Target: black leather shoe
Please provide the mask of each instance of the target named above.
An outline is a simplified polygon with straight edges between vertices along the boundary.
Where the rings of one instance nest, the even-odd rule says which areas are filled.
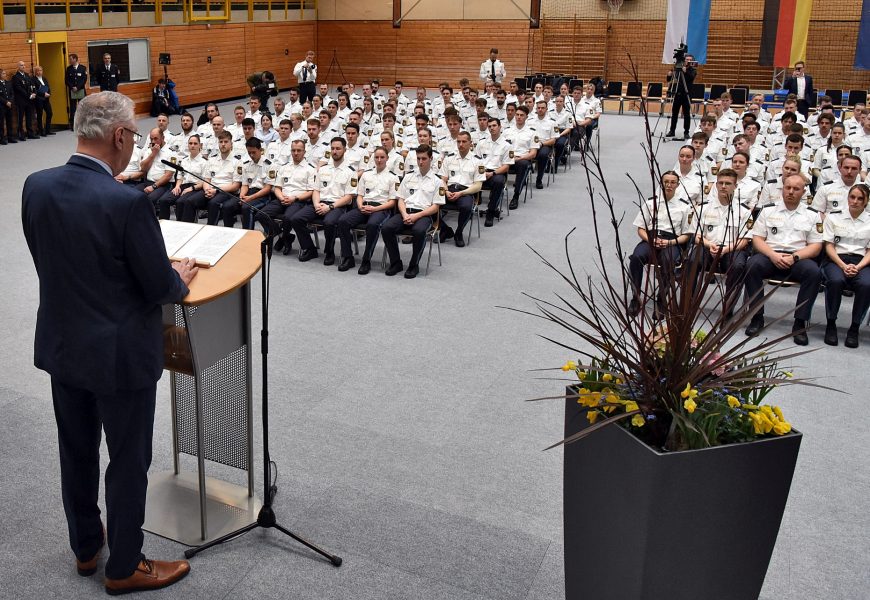
[[[514,210],[518,209],[518,199],[519,198],[516,197],[512,198],[508,206],[510,210]]]
[[[485,227],[492,227],[494,224],[494,216],[491,214],[487,213],[484,224]]]
[[[48,130],[45,135],[49,136],[54,135],[56,135],[56,133],[52,131]]]
[[[335,262],[335,255],[333,254],[326,254],[324,258],[323,264],[326,266],[330,266],[334,264]]]
[[[282,238],[283,243],[282,254],[285,255],[289,255],[291,252],[293,243],[295,239],[295,234],[290,234],[284,239]]]
[[[18,142],[18,140],[13,137],[12,137],[8,139],[8,141],[10,144],[14,144]]]
[[[544,188],[544,184],[540,181],[537,181],[535,185],[536,189],[542,189]]]
[[[443,242],[447,241],[455,236],[455,231],[450,227],[443,224],[440,233],[440,241]]]
[[[285,244],[285,240],[283,235],[280,235],[274,245],[274,251],[278,252],[282,250],[284,248]]]
[[[826,327],[824,338],[824,343],[831,346],[838,346],[838,334],[835,321],[829,320]]]
[[[665,137],[667,137],[672,138],[676,136],[675,130],[667,133],[666,132]]]
[[[808,337],[805,330],[806,326],[806,322],[799,319],[795,319],[792,330],[794,343],[798,345],[804,346],[808,345]]]
[[[627,312],[628,316],[633,317],[639,314],[641,309],[640,304],[637,298],[632,298],[628,306]]]
[[[455,236],[454,241],[456,246],[459,247],[463,247],[466,245],[463,237],[462,233],[456,233]]]
[[[1,139],[0,140],[0,145],[7,145],[8,143],[7,139],[5,138]]]
[[[419,269],[417,265],[411,265],[404,274],[404,278],[408,279],[412,279],[416,277],[419,272]]]
[[[371,269],[371,265],[370,261],[364,260],[361,264],[358,270],[358,274],[363,275],[365,275],[369,273]]]
[[[301,262],[305,262],[318,257],[318,251],[315,249],[304,249],[299,252],[298,259]]]
[[[353,257],[342,257],[338,267],[338,271],[344,272],[354,267],[355,265],[355,261]]]
[[[764,322],[763,317],[756,316],[752,318],[749,324],[745,330],[745,335],[750,337],[757,336],[764,327]]]
[[[848,329],[844,345],[849,348],[857,348],[859,345],[859,325],[853,323]]]
[[[388,276],[393,276],[405,269],[401,260],[392,264],[386,269],[385,274]]]

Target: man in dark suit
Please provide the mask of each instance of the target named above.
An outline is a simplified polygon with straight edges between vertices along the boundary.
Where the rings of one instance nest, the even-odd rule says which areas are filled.
[[[55,135],[51,130],[51,126],[53,115],[52,109],[50,101],[51,89],[47,79],[45,77],[42,67],[37,65],[34,69],[33,81],[33,85],[36,94],[35,103],[36,116],[37,134],[42,136]],[[45,118],[43,124],[43,113]]]
[[[107,537],[110,555],[105,567],[105,587],[110,594],[166,587],[190,572],[187,561],[150,561],[141,554],[148,469],[150,465],[156,386],[163,369],[162,318],[161,304],[180,301],[188,292],[187,285],[197,273],[192,259],[170,265],[152,206],[140,191],[115,183],[113,176],[125,169],[134,147],[135,123],[132,100],[112,91],[87,96],[78,106],[77,150],[66,165],[34,173],[25,181],[22,206],[23,229],[39,278],[40,287],[35,342],[35,365],[51,375],[52,398],[58,430],[62,494],[71,544],[79,575],[91,575],[97,570],[97,556]],[[98,504],[101,427],[105,432],[110,461],[105,475],[107,528],[102,526]]]
[[[77,54],[72,53],[69,55],[70,65],[66,68],[65,79],[65,83],[70,97],[69,120],[70,127],[73,127],[77,103],[84,97],[87,84],[87,71],[85,67],[79,63]]]
[[[16,110],[18,115],[18,135],[20,141],[24,141],[28,138],[32,139],[36,139],[40,136],[34,134],[32,127],[32,123],[34,107],[34,101],[36,97],[31,77],[25,71],[25,63],[19,60],[17,70],[12,79],[12,84],[14,93]]]
[[[111,62],[111,55],[106,52],[103,56],[103,65],[97,69],[97,82],[102,91],[117,91],[120,78],[120,72],[119,67]]]
[[[816,94],[813,85],[812,77],[806,74],[806,69],[804,61],[800,61],[795,64],[792,76],[786,79],[784,83],[784,89],[797,96],[798,110],[805,118],[808,117],[808,111],[810,107],[814,107],[816,103]]]
[[[16,143],[17,141],[13,133],[12,116],[14,97],[11,82],[6,80],[6,71],[0,67],[0,145],[5,145],[8,143]]]

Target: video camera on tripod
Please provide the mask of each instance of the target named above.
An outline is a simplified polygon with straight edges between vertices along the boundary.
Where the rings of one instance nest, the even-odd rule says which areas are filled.
[[[686,64],[685,58],[688,52],[688,46],[682,41],[679,46],[675,49],[673,53],[673,57],[675,62],[674,69],[682,69]]]

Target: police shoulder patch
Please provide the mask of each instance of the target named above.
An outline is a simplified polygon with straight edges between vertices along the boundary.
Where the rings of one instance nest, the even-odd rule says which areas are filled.
[[[357,179],[356,177],[352,177],[350,180],[350,185],[354,187],[356,187],[358,183]]]
[[[479,174],[483,174],[485,173],[485,169],[484,165],[479,165],[478,170]]]
[[[445,196],[445,188],[443,187],[439,187],[439,192],[438,190],[439,196]]]

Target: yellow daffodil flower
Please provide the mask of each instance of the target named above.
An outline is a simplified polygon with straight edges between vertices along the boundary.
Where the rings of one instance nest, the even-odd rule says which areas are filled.
[[[727,395],[726,399],[728,403],[731,408],[736,408],[740,407],[741,404],[739,400],[735,397],[731,395]]]
[[[600,414],[598,411],[588,411],[586,415],[588,420],[590,424],[594,424],[597,420]]]
[[[696,402],[691,398],[687,398],[684,402],[683,406],[686,410],[690,414],[694,412],[697,406]]]
[[[612,377],[614,376],[609,373],[604,373],[602,376],[602,381],[607,382],[611,382],[614,378]]]
[[[782,421],[778,421],[773,428],[773,432],[778,435],[783,435],[791,431],[791,426],[788,422]]]
[[[637,414],[633,416],[631,420],[631,424],[637,427],[641,427],[645,425],[645,421],[644,417],[640,414]]]
[[[615,382],[617,385],[621,385],[623,384],[623,380],[621,378],[617,378],[615,381]]]
[[[569,360],[561,367],[563,371],[568,372],[566,371],[575,370],[577,365],[576,362]]]
[[[773,411],[778,419],[781,421],[784,421],[784,417],[781,409],[777,406],[773,407]]]
[[[690,383],[687,383],[686,387],[680,394],[682,398],[687,399],[695,399],[698,395],[698,391],[692,387]]]
[[[758,410],[758,406],[750,403],[745,403],[740,406],[745,410],[754,411]]]
[[[579,380],[581,380],[581,381],[585,379],[587,374],[586,372],[581,370],[582,371],[577,371],[577,375]]]
[[[606,397],[606,402],[610,404],[618,404],[619,402],[619,397],[612,394]]]
[[[631,412],[639,409],[637,402],[633,401],[627,401],[625,404],[625,412]]]

